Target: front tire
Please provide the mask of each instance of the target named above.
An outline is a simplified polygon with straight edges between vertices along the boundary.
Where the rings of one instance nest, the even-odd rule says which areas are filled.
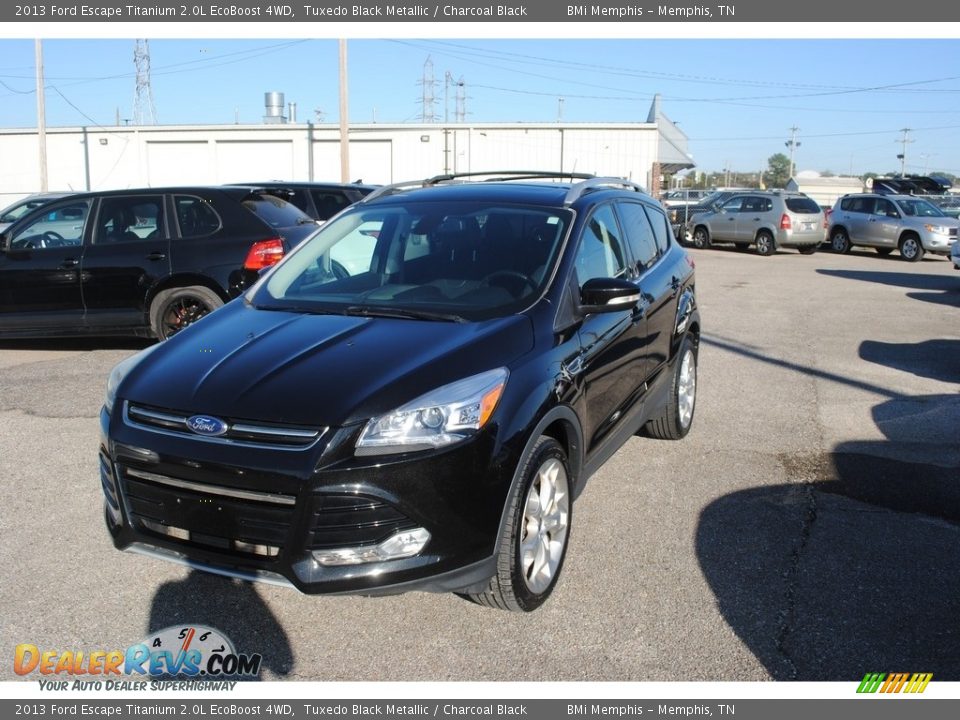
[[[649,421],[646,425],[646,432],[653,438],[675,440],[681,439],[687,435],[692,425],[696,403],[698,352],[698,340],[688,335],[684,337],[676,361],[669,398],[660,416]]]
[[[798,246],[798,253],[805,255],[809,255],[813,254],[817,251],[818,247],[816,244]]]
[[[899,245],[900,254],[902,259],[909,262],[916,262],[922,259],[925,252],[920,240],[916,235],[908,234],[901,239]]]
[[[699,249],[705,249],[711,246],[710,234],[704,226],[698,226],[694,231],[692,238],[693,238],[693,245]]]
[[[523,462],[520,479],[511,495],[505,526],[500,540],[496,573],[485,590],[469,596],[475,601],[486,606],[506,610],[527,612],[537,609],[550,596],[559,578],[568,544],[572,505],[569,466],[565,449],[552,437],[540,436]]]
[[[165,340],[182,330],[223,305],[222,299],[210,289],[200,286],[189,286],[168,289],[157,294],[150,306],[151,327],[158,339]]]
[[[831,235],[831,247],[835,253],[845,254],[851,250],[851,244],[849,238],[845,230],[841,228],[836,228]]]

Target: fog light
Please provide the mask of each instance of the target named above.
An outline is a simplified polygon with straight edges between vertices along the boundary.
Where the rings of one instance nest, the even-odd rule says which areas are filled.
[[[376,546],[370,546],[313,551],[312,555],[320,565],[331,566],[353,565],[412,557],[422,550],[430,538],[430,533],[425,528],[418,528],[408,531],[399,531]]]

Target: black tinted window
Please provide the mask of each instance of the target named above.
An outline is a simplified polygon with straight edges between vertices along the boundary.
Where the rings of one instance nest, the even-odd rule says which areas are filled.
[[[639,265],[644,268],[648,267],[658,258],[658,249],[654,233],[643,207],[637,203],[624,202],[618,206],[623,224],[623,231],[632,253]]]
[[[622,274],[625,269],[624,251],[618,227],[611,206],[607,205],[602,207],[593,214],[586,224],[576,258],[576,264],[578,281],[581,285],[592,278],[616,277]]]
[[[209,202],[194,196],[176,196],[174,200],[181,236],[185,238],[191,238],[207,236],[217,231],[222,225],[220,218]]]
[[[651,207],[646,207],[645,210],[649,218],[661,254],[666,252],[669,248],[672,233],[668,219],[664,214]]]
[[[242,200],[243,206],[265,221],[273,228],[285,228],[310,223],[311,219],[295,206],[274,195],[267,193],[252,193]]]
[[[350,202],[343,192],[314,190],[312,193],[317,212],[317,219],[325,221],[350,204]]]
[[[815,214],[820,212],[820,208],[818,204],[811,199],[806,197],[790,197],[785,199],[785,203],[788,210],[795,213],[808,214]]]
[[[93,238],[93,244],[127,243],[156,238],[163,235],[162,222],[163,197],[159,196],[109,197],[102,199]]]

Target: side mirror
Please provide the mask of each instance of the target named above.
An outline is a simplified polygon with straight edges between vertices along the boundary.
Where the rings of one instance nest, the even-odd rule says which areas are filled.
[[[629,309],[640,301],[641,295],[639,288],[633,282],[620,278],[594,278],[586,282],[581,289],[581,311],[586,314],[597,313],[615,312]]]

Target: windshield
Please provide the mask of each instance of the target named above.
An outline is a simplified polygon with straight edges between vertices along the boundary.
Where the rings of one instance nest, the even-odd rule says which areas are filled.
[[[897,202],[906,216],[933,217],[945,217],[946,215],[937,207],[928,201],[916,199],[902,200]]]
[[[466,203],[410,203],[367,208],[356,207],[324,226],[273,271],[251,300],[257,308],[450,320],[479,320],[503,316],[524,309],[544,290],[570,220],[570,211],[543,208]]]

